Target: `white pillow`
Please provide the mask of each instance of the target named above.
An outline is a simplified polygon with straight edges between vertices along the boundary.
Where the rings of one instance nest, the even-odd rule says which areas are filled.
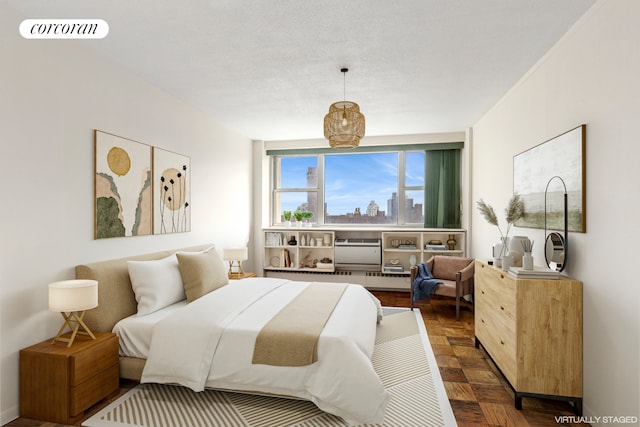
[[[177,258],[175,254],[162,259],[149,261],[128,261],[128,270],[136,300],[138,304],[137,309],[137,316],[142,316],[151,313],[175,303],[184,300],[186,297]]]

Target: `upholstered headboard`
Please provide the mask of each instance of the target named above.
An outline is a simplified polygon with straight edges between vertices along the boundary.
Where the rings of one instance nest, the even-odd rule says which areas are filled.
[[[210,248],[213,244],[170,250],[135,256],[98,262],[76,266],[76,279],[92,279],[98,281],[98,307],[87,311],[84,318],[85,323],[92,331],[101,332],[110,332],[118,321],[124,318],[136,313],[137,305],[129,276],[127,261],[131,260],[138,261],[154,260],[164,258],[178,251],[198,251]]]

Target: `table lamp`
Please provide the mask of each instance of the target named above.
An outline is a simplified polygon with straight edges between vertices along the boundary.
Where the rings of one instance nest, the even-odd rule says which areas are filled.
[[[65,320],[52,342],[60,341],[66,343],[69,348],[78,334],[87,335],[94,339],[94,335],[83,321],[85,311],[94,308],[98,306],[98,282],[95,280],[86,280],[67,280],[55,282],[48,285],[49,291],[49,310],[52,311],[60,312]],[[68,338],[63,336],[67,327],[71,330],[71,334]]]
[[[248,250],[245,246],[240,248],[227,248],[223,249],[223,259],[229,262],[229,277],[241,277],[244,273],[241,266],[241,261],[248,259]],[[234,266],[236,266],[237,270],[235,273],[233,270]]]

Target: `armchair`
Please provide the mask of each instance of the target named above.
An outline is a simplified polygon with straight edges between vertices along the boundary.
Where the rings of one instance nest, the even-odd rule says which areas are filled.
[[[474,284],[475,260],[471,258],[454,257],[439,255],[435,255],[426,261],[434,277],[443,282],[435,290],[432,294],[456,298],[456,320],[460,320],[460,298],[465,295],[473,294],[474,290]],[[413,296],[414,292],[413,287],[413,283],[417,276],[418,272],[418,267],[414,265],[410,269],[411,297],[411,309],[414,305]]]

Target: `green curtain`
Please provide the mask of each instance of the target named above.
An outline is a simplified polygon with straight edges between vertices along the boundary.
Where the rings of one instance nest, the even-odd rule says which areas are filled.
[[[425,150],[424,223],[424,228],[461,228],[460,216],[461,194],[461,150],[456,149],[452,150]]]

